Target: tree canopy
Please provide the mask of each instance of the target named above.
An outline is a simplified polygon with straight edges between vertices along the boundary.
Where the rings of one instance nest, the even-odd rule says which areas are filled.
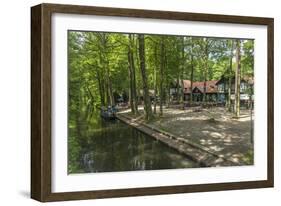
[[[159,35],[129,34],[117,33],[69,31],[68,36],[69,94],[69,106],[70,114],[75,118],[71,111],[78,111],[84,114],[85,118],[93,110],[98,107],[113,105],[120,101],[129,102],[133,113],[138,113],[138,105],[143,102],[147,119],[150,119],[156,112],[156,108],[153,113],[152,107],[158,102],[161,116],[163,104],[169,104],[171,82],[175,81],[179,84],[183,80],[199,81],[218,80],[224,75],[225,77],[234,76],[237,65],[237,59],[235,55],[237,48],[237,39],[202,37]],[[254,57],[254,40],[239,40],[240,57],[239,61],[241,77],[248,76],[253,77]],[[183,94],[179,92],[178,97],[179,102],[183,101]],[[151,91],[155,101],[151,102]]]

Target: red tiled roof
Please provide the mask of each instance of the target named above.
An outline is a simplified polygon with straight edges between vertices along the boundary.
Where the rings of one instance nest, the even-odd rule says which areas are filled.
[[[213,80],[209,81],[206,81],[206,93],[217,93],[217,87],[216,82],[217,84],[218,80]],[[184,89],[184,93],[187,94],[191,93],[191,81],[189,80],[183,80]],[[192,86],[192,90],[195,90],[193,89],[198,88],[203,94],[204,90],[204,81],[202,82],[193,82]]]

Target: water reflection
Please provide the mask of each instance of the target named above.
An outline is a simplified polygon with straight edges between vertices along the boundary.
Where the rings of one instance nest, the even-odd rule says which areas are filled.
[[[185,156],[172,149],[160,142],[117,120],[115,121],[105,121],[100,118],[98,114],[95,114],[90,120],[86,121],[79,120],[79,123],[70,123],[69,134],[68,168],[68,173],[80,173],[103,172],[123,171],[142,170],[170,169],[175,168],[185,168],[198,167],[198,164],[192,161]]]

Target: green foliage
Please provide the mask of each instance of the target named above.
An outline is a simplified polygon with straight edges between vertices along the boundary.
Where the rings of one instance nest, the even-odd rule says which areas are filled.
[[[133,116],[138,116],[138,105],[142,103],[145,109],[145,113],[149,112],[153,118],[146,119],[155,121],[160,119],[163,112],[161,108],[165,104],[169,104],[170,98],[170,94],[169,90],[172,82],[179,82],[184,79],[195,81],[219,80],[223,76],[230,80],[232,79],[227,77],[234,77],[234,71],[237,65],[235,54],[236,50],[235,45],[236,40],[232,39],[165,35],[143,35],[101,32],[88,32],[68,31],[68,112],[69,154],[68,158],[69,164],[68,172],[79,172],[79,155],[84,145],[88,145],[91,137],[84,132],[97,127],[99,123],[97,118],[91,118],[93,114],[98,112],[94,111],[103,106],[115,105],[118,100],[123,98],[125,102],[135,106],[134,111],[131,106]],[[241,78],[246,77],[250,79],[254,76],[254,40],[241,40]],[[152,114],[151,105],[150,99],[152,95],[155,99],[152,104],[156,114],[156,103],[159,107],[160,115],[156,115]],[[245,162],[251,164],[253,161],[253,155],[252,150],[245,157]],[[183,102],[182,94],[178,90],[177,101]],[[209,122],[215,123],[211,112]],[[248,88],[246,93],[253,94],[252,88]],[[87,122],[87,124],[81,124],[81,122]],[[150,95],[153,90],[154,94]]]
[[[248,76],[253,77],[254,75],[254,69],[253,71],[254,63],[254,40],[245,40],[243,43],[242,48],[243,46],[241,62],[242,66],[242,76]]]
[[[97,32],[88,32],[68,31],[68,37],[69,93],[69,111],[70,119],[74,120],[76,112],[85,119],[97,107],[115,104],[116,99],[122,95],[129,96],[130,84],[128,54],[129,48],[133,54],[136,84],[135,89],[138,97],[140,97],[143,86],[143,81],[141,77],[140,65],[137,35],[132,34],[132,40],[130,43],[129,34]],[[145,51],[147,83],[150,90],[155,90],[158,97],[160,91],[164,91],[164,99],[168,98],[167,92],[171,82],[175,80],[184,79],[190,79],[191,71],[193,67],[193,81],[216,80],[220,79],[222,75],[229,76],[229,62],[231,57],[234,58],[231,69],[233,73],[236,64],[234,56],[235,50],[231,45],[234,40],[230,39],[216,38],[175,36],[165,35],[144,35],[145,39]],[[253,77],[254,55],[254,40],[241,40],[241,72],[242,76]],[[163,39],[164,45],[161,52],[161,39]],[[159,68],[163,69],[162,74]]]

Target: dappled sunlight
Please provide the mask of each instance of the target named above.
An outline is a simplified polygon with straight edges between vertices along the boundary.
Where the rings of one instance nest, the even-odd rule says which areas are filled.
[[[223,135],[217,132],[211,132],[210,135],[215,138],[221,138],[222,136]]]
[[[252,123],[250,118],[250,114],[248,110],[241,110],[241,118],[237,119],[233,119],[233,113],[228,112],[223,108],[213,108],[209,110],[205,109],[198,112],[193,112],[190,110],[183,110],[167,108],[163,117],[151,123],[154,127],[159,127],[163,130],[171,133],[180,138],[186,139],[195,143],[206,147],[219,155],[223,155],[223,158],[229,158],[235,162],[239,162],[243,161],[245,155],[252,147],[250,130],[251,132]]]
[[[229,159],[242,163],[246,159],[250,160],[253,156],[252,131],[254,116],[254,99],[254,40],[225,38],[203,37],[168,35],[133,34],[95,31],[69,31],[67,36],[68,64],[68,128],[69,172],[97,172],[138,170],[172,168],[195,167],[199,166],[195,160],[201,160],[206,165],[213,165],[217,162],[235,166]],[[185,156],[192,157],[191,161]],[[217,155],[224,155],[220,159]]]
[[[209,147],[210,149],[216,152],[223,150],[222,149],[222,148],[216,145],[213,145]]]
[[[195,144],[201,145],[210,151],[215,153],[223,158],[226,158],[232,161],[240,164],[244,164],[243,162],[247,157],[247,153],[253,150],[252,144],[250,139],[251,137],[251,128],[253,124],[254,117],[252,117],[252,123],[249,110],[241,110],[241,114],[240,118],[233,118],[233,113],[229,112],[224,108],[216,107],[217,108],[205,109],[201,109],[195,112],[191,109],[182,109],[164,108],[164,112],[162,117],[156,115],[153,121],[149,123],[149,127],[162,130],[178,137],[174,140],[180,144],[186,140],[190,141]],[[144,122],[144,117],[143,110],[139,108],[139,113],[137,116],[130,113],[130,111],[124,112],[132,118],[132,125],[137,127],[139,122]],[[180,145],[178,149],[186,149],[184,145]],[[157,130],[151,135],[158,135]],[[157,107],[157,112],[159,112],[159,107]]]
[[[200,142],[202,145],[212,145],[213,143],[213,141],[209,139],[208,140],[204,139],[201,139]]]
[[[181,121],[192,120],[196,120],[194,119],[199,120],[207,120],[207,117],[201,116],[203,117],[192,117],[184,116],[186,117],[181,117],[173,118],[172,122],[173,121]]]
[[[228,136],[225,136],[224,141],[226,143],[231,143],[232,141],[232,137]]]

